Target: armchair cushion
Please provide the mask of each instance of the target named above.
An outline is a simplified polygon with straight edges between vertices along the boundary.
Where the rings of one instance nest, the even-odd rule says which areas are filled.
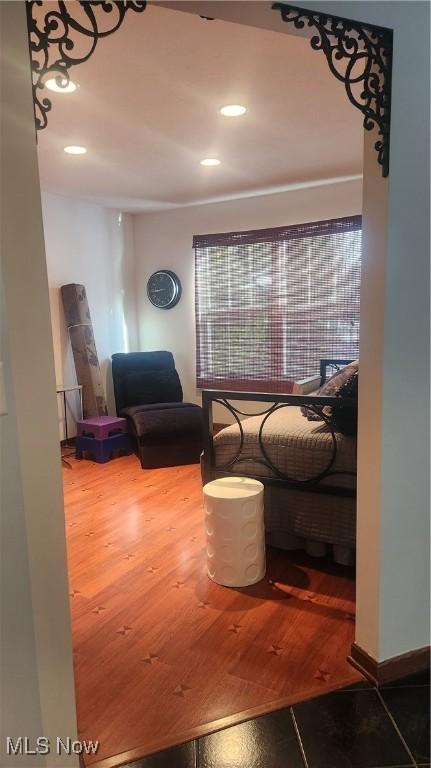
[[[125,378],[125,392],[126,400],[129,406],[144,404],[164,403],[167,402],[178,403],[182,401],[183,395],[182,389],[179,377],[175,368],[152,371],[135,371],[126,373]]]
[[[167,402],[165,403],[161,403],[145,404],[127,407],[121,410],[121,416],[123,417],[132,419],[136,417],[139,412],[147,412],[156,410],[160,411],[164,410],[177,409],[186,407],[187,408],[191,406],[192,404],[185,402]]]
[[[126,377],[132,373],[153,372],[159,372],[176,369],[173,356],[169,351],[150,351],[152,352],[122,353],[117,353],[112,356],[112,372],[117,412],[118,416],[122,409],[137,404],[128,402],[126,394]]]
[[[195,439],[201,443],[203,422],[201,407],[190,403],[164,403],[164,404],[137,406],[123,409],[122,414],[131,421],[134,430],[141,443],[154,440],[179,439],[181,444],[185,445],[189,441]]]

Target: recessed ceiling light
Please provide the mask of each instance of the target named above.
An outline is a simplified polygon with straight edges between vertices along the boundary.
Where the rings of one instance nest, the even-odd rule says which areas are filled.
[[[246,108],[242,105],[236,104],[232,104],[221,107],[220,112],[223,116],[230,117],[237,117],[242,115],[246,113]]]
[[[206,158],[200,161],[201,165],[209,167],[212,166],[217,166],[221,164],[221,160],[214,158]]]
[[[78,85],[70,80],[67,82],[66,78],[61,79],[60,84],[57,82],[57,78],[51,78],[45,82],[46,87],[51,90],[56,92],[65,93],[71,93],[78,89]]]
[[[71,145],[73,146],[68,146],[64,147],[64,152],[68,154],[76,155],[80,155],[84,154],[88,151],[85,147],[81,146],[75,146]]]

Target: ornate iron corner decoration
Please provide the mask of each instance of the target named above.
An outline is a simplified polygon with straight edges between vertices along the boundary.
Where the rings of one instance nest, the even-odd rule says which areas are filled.
[[[350,102],[364,114],[363,124],[366,131],[378,127],[379,138],[375,144],[379,163],[382,167],[382,174],[385,178],[389,173],[390,116],[391,98],[392,48],[393,35],[390,29],[364,24],[335,16],[330,16],[276,1],[271,7],[275,10],[279,10],[283,21],[291,23],[298,29],[311,29],[316,32],[311,38],[310,43],[312,48],[325,54],[330,70],[339,81],[343,82]]]
[[[70,82],[69,68],[86,61],[91,57],[99,40],[110,35],[120,28],[128,9],[139,13],[145,11],[147,0],[75,0],[69,3],[64,0],[50,1],[45,3],[41,0],[27,0],[26,5],[33,88],[36,129],[41,130],[47,126],[48,114],[52,106],[51,99],[42,95],[46,80],[55,78],[59,84],[66,86]]]

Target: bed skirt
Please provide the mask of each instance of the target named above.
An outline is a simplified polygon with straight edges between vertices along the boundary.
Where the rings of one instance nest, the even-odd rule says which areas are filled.
[[[287,551],[298,550],[298,549],[305,550],[307,554],[313,557],[324,557],[331,556],[336,563],[345,566],[355,566],[355,548],[337,544],[330,544],[300,537],[281,531],[274,531],[266,534],[266,545]]]
[[[265,522],[267,543],[271,546],[287,550],[298,549],[305,549],[309,555],[322,557],[330,554],[336,562],[345,565],[353,565],[355,561],[356,531],[356,502],[354,498],[326,495],[271,486],[265,486]]]

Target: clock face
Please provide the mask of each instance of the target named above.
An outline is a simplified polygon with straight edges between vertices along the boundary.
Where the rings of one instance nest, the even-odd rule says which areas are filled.
[[[161,309],[169,309],[175,306],[179,301],[181,294],[181,284],[177,275],[173,272],[169,270],[159,270],[151,275],[147,284],[147,294],[149,299],[153,305]]]

